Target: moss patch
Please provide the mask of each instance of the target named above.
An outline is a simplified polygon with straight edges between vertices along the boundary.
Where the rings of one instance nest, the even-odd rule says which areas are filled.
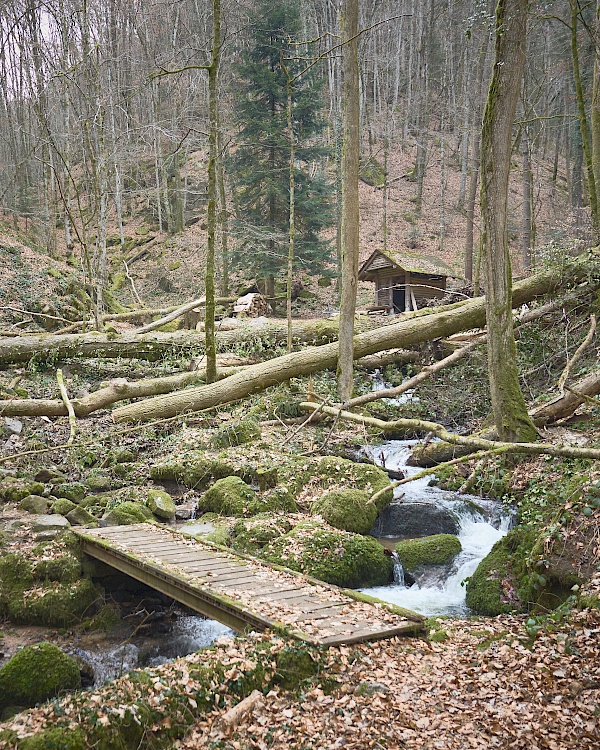
[[[245,482],[238,477],[230,476],[219,480],[205,493],[201,501],[201,506],[204,511],[213,512],[228,516],[243,516],[248,514],[249,506],[255,498],[255,494]]]
[[[76,661],[71,657],[65,654],[57,647],[48,643],[40,643],[23,649],[15,654],[0,670],[0,709],[12,705],[31,706],[55,696],[66,690],[75,690],[81,687],[80,673]]]
[[[336,490],[329,492],[314,502],[312,506],[312,512],[320,515],[333,527],[353,533],[366,534],[373,526],[378,514],[375,504],[369,502],[370,496],[365,492],[360,490],[346,489],[344,490]]]
[[[129,525],[146,522],[152,519],[152,513],[148,508],[138,503],[126,501],[109,510],[102,518],[110,525]]]
[[[383,585],[390,582],[393,572],[393,564],[390,557],[386,556],[381,545],[374,539],[329,528],[323,528],[322,524],[307,522],[297,526],[288,533],[271,543],[263,549],[260,556],[266,560],[310,575],[324,581],[348,588]]]
[[[457,536],[449,534],[438,534],[431,536],[401,541],[396,546],[396,552],[405,570],[413,571],[424,565],[445,565],[451,563],[462,550],[462,546]]]
[[[241,445],[261,438],[261,431],[259,423],[255,420],[251,419],[244,419],[223,426],[214,433],[211,439],[212,446],[218,448],[224,448]]]

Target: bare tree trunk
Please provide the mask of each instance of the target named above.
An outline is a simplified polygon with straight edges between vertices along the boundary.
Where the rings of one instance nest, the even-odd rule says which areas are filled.
[[[360,137],[360,113],[358,47],[358,0],[344,0],[343,13],[341,18],[343,71],[343,142],[342,165],[342,291],[341,295],[338,374],[338,395],[343,402],[351,398],[353,387],[353,347],[354,323],[358,277],[359,239],[359,198],[358,194]]]
[[[523,192],[522,235],[522,261],[524,272],[530,272],[532,264],[532,181],[531,162],[527,126],[522,129],[522,150]]]
[[[513,327],[511,291],[512,280],[507,231],[507,204],[512,142],[512,130],[525,62],[526,29],[528,0],[499,0],[496,10],[496,48],[495,63],[483,120],[481,157],[482,167],[481,207],[484,231],[484,268],[486,287],[486,312],[488,332],[488,364],[492,405],[496,428],[501,440],[519,442],[536,439],[537,432],[527,412],[519,381]]]

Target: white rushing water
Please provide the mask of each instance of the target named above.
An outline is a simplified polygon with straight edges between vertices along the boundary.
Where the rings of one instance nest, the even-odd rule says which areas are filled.
[[[473,574],[481,560],[488,554],[495,542],[502,538],[511,527],[511,514],[505,512],[500,503],[475,497],[461,495],[428,486],[431,477],[426,477],[396,488],[395,500],[402,498],[406,502],[428,503],[451,511],[459,522],[459,538],[463,547],[461,551],[444,581],[435,575],[423,579],[409,587],[400,583],[363,590],[369,594],[428,616],[445,615],[461,616],[469,612],[465,602],[464,580]],[[371,448],[368,453],[374,461],[387,468],[402,472],[407,476],[416,474],[420,468],[407,466],[406,462],[414,441],[390,441],[384,444]]]

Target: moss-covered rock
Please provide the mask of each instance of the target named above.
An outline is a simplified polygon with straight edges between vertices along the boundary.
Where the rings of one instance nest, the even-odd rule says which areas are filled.
[[[323,489],[357,489],[367,493],[370,497],[381,490],[388,488],[377,501],[376,507],[380,511],[388,505],[393,498],[393,489],[389,488],[390,482],[388,475],[380,468],[370,464],[364,464],[333,456],[309,457],[295,458],[278,466],[278,476],[280,485],[288,488],[293,496],[297,498],[302,494],[308,498],[321,495]]]
[[[104,513],[102,519],[105,525],[129,525],[146,522],[153,518],[151,511],[146,507],[140,504],[129,501],[126,501]]]
[[[63,483],[57,486],[53,489],[54,495],[58,498],[65,498],[75,503],[80,503],[88,491],[86,486],[80,482],[71,482],[69,483]]]
[[[218,448],[224,448],[241,445],[261,438],[261,431],[259,423],[255,420],[251,419],[244,419],[221,426],[214,434],[211,439],[212,446]]]
[[[172,498],[167,492],[159,490],[148,490],[148,507],[153,514],[160,518],[169,520],[175,517],[176,511],[176,506]]]
[[[262,515],[251,519],[238,521],[233,528],[231,546],[236,550],[245,554],[256,555],[261,549],[293,528],[293,523],[284,515]]]
[[[375,539],[333,529],[314,522],[306,522],[295,527],[288,533],[272,542],[260,552],[260,556],[266,560],[310,575],[321,580],[341,586],[353,588],[382,585],[390,582],[393,574],[393,564],[391,558],[385,555],[383,548]]]
[[[424,566],[435,565],[446,565],[452,562],[462,550],[462,546],[458,537],[448,534],[439,534],[431,536],[405,540],[398,543],[395,549],[404,569],[410,573]]]
[[[532,593],[527,574],[527,559],[535,541],[535,532],[527,527],[516,527],[494,545],[489,554],[481,561],[474,574],[468,579],[466,587],[466,604],[478,614],[490,616],[527,609],[531,603]]]
[[[250,504],[246,515],[251,516],[267,513],[295,513],[299,510],[297,504],[294,498],[286,487],[277,487],[261,495],[256,495],[254,499]]]
[[[91,470],[86,477],[85,483],[91,492],[104,492],[120,488],[122,485],[122,481],[112,478],[109,473],[96,470]]]
[[[86,495],[81,501],[79,505],[93,513],[96,511],[92,510],[99,507],[105,509],[113,499],[111,495],[107,494],[98,494],[96,495]]]
[[[27,495],[19,504],[19,508],[27,512],[34,514],[44,514],[48,512],[48,508],[49,502],[47,498],[37,495]]]
[[[44,485],[40,482],[32,481],[15,477],[6,477],[0,483],[0,501],[7,502],[18,502],[31,495],[41,495],[44,490]]]
[[[67,513],[66,517],[70,524],[76,526],[98,526],[98,521],[94,515],[87,509],[80,506],[77,506]]]
[[[0,670],[0,708],[12,705],[22,705],[30,707],[49,699],[64,691],[75,690],[81,688],[80,672],[75,660],[50,643],[41,643],[24,648],[15,654]]]
[[[370,496],[364,491],[353,489],[343,489],[328,492],[312,504],[312,513],[320,515],[333,527],[353,533],[366,534],[372,527],[377,517],[378,512],[374,503],[370,503]]]
[[[86,750],[89,748],[85,735],[80,728],[68,727],[70,728],[54,727],[45,730],[30,737],[25,738],[20,741],[18,746],[19,750]]]
[[[57,557],[52,557],[48,559],[43,558],[34,563],[33,568],[33,575],[36,580],[60,582],[67,584],[74,583],[81,577],[81,563],[79,559],[73,555],[67,554]]]
[[[20,625],[42,625],[50,627],[66,627],[76,624],[85,616],[90,616],[93,612],[98,596],[91,581],[86,579],[70,584],[55,582],[46,583],[29,590],[13,590],[7,598],[6,609],[11,621]]]
[[[204,537],[206,541],[223,546],[229,546],[231,541],[231,537],[226,524],[218,526]]]
[[[59,498],[53,502],[50,509],[52,514],[62,515],[65,516],[72,510],[78,506],[70,500],[66,498]]]
[[[205,493],[200,503],[201,507],[204,511],[210,511],[229,516],[245,516],[248,512],[249,506],[255,498],[255,494],[252,490],[240,477],[230,476],[219,480]]]
[[[0,598],[17,587],[25,588],[32,585],[34,579],[32,562],[23,555],[15,552],[0,556]]]

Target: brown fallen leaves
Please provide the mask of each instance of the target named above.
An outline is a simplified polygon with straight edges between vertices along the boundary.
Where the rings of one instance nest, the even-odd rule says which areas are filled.
[[[222,718],[239,701],[217,684],[212,685],[216,698],[209,713],[200,712],[186,737],[172,746],[181,750],[220,748],[227,750],[262,750],[290,748],[390,748],[461,750],[468,748],[521,748],[529,750],[591,750],[600,747],[600,610],[583,610],[556,626],[556,632],[542,631],[533,642],[525,631],[523,617],[505,616],[493,619],[441,621],[449,639],[442,642],[395,638],[387,641],[328,649],[320,683],[313,683],[300,694],[273,688],[230,727]],[[265,659],[273,670],[275,656],[287,642],[264,633],[242,640],[220,642],[215,650],[200,653],[148,671],[149,678],[143,684],[127,676],[96,691],[62,700],[59,714],[75,724],[93,708],[100,725],[133,704],[143,691],[147,703],[158,706],[175,685],[185,696],[192,711],[198,697],[194,667],[221,661],[230,680],[256,665],[248,659],[258,641],[271,641]],[[15,718],[8,726],[22,735],[39,732],[53,720],[55,708],[51,704]],[[159,718],[156,725],[170,726],[169,714]],[[323,689],[332,678],[335,682],[333,691]]]

